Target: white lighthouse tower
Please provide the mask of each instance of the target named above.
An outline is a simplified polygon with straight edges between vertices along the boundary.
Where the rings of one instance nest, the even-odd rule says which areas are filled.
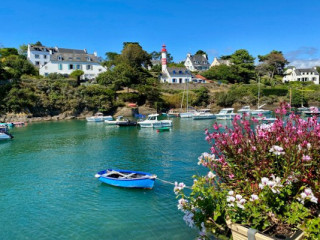
[[[163,72],[165,72],[167,69],[167,53],[166,46],[164,43],[162,46],[161,55],[162,71]]]

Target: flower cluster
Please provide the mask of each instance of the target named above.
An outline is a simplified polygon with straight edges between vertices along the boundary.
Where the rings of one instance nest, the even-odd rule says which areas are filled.
[[[176,195],[187,186],[182,182],[181,183],[175,182],[175,184],[174,191]]]
[[[232,127],[224,127],[220,124],[214,123],[212,131],[206,130],[206,141],[211,144],[210,153],[203,153],[198,159],[198,165],[202,165],[209,170],[205,176],[199,176],[195,177],[191,195],[187,196],[183,193],[184,183],[176,183],[174,190],[178,197],[182,197],[178,203],[178,209],[185,213],[184,218],[188,225],[199,228],[199,239],[206,239],[206,235],[213,231],[217,234],[229,234],[226,221],[227,218],[233,222],[242,223],[263,232],[269,226],[280,225],[284,228],[289,227],[295,229],[299,226],[305,226],[305,231],[309,231],[307,222],[318,218],[317,212],[320,212],[320,125],[316,116],[305,119],[289,111],[291,107],[283,103],[276,111],[277,118],[273,123],[259,124],[259,120],[255,118],[248,119],[244,116],[235,118],[232,123]],[[291,217],[293,211],[295,216]]]

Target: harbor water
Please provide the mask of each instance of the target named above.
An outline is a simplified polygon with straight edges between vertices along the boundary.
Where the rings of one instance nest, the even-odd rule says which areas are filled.
[[[0,142],[0,239],[86,239],[131,239],[159,239],[192,240],[197,236],[197,230],[189,228],[182,219],[183,215],[177,208],[177,200],[173,190],[173,186],[156,180],[153,190],[116,188],[99,182],[94,176],[96,172],[108,168],[128,169],[149,172],[156,175],[160,178],[172,182],[176,181],[185,183],[190,186],[193,182],[192,175],[199,174],[205,174],[207,170],[197,164],[197,158],[202,152],[209,151],[210,145],[205,141],[204,129],[212,126],[215,120],[194,121],[190,119],[174,119],[172,129],[168,132],[158,132],[153,129],[141,129],[134,127],[125,127],[109,126],[103,123],[90,123],[79,120],[37,123],[30,124],[26,127],[13,129],[11,133],[16,137],[12,140]]]

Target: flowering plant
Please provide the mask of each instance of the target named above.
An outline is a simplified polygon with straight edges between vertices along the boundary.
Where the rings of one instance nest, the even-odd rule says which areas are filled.
[[[206,140],[212,145],[210,153],[203,153],[199,158],[198,164],[208,168],[209,172],[206,176],[194,176],[194,182],[190,196],[184,193],[184,184],[176,185],[174,190],[179,198],[178,208],[185,213],[184,219],[190,227],[196,227],[200,228],[199,239],[206,239],[212,234],[230,236],[230,231],[227,226],[227,218],[234,223],[246,225],[265,233],[289,235],[299,228],[304,229],[307,239],[320,239],[320,218],[319,214],[320,180],[320,126],[315,115],[305,120],[297,115],[288,112],[289,106],[285,104],[281,104],[280,108],[276,110],[277,120],[271,124],[259,124],[258,120],[253,117],[248,121],[245,114],[242,119],[237,115],[233,121],[231,128],[223,127],[217,123],[213,124],[214,131],[206,130]]]

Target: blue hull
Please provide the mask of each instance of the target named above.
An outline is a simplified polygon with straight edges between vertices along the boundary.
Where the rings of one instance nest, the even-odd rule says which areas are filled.
[[[126,188],[145,188],[152,189],[156,178],[155,177],[151,178],[153,175],[149,173],[134,171],[122,170],[108,169],[109,172],[110,171],[115,171],[128,174],[132,173],[136,173],[142,175],[146,175],[144,176],[139,178],[131,179],[120,179],[108,177],[100,176],[98,180],[104,183],[114,186]],[[107,171],[107,170],[104,170],[97,173],[100,175],[104,175]]]

